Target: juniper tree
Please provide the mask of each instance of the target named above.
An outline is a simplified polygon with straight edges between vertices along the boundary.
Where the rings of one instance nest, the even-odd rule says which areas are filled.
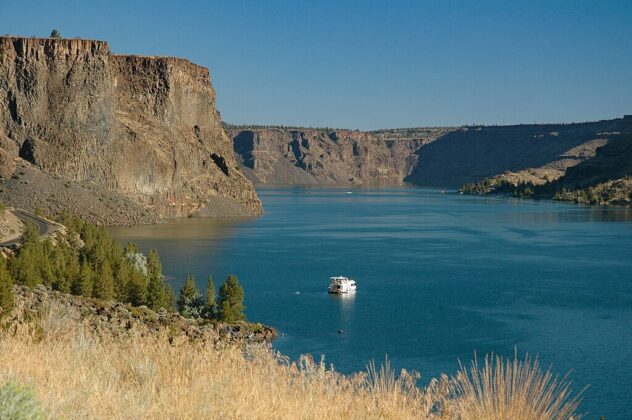
[[[204,304],[194,278],[190,273],[187,273],[184,286],[180,291],[180,294],[177,303],[178,310],[183,316],[195,318],[200,317],[202,314]]]
[[[123,258],[118,264],[114,270],[115,286],[115,294],[116,300],[123,302],[129,302],[128,295],[128,287],[131,269],[131,266]]]
[[[232,323],[237,321],[244,320],[245,316],[243,312],[245,308],[243,304],[243,288],[239,283],[237,277],[233,275],[229,275],[226,279],[224,283],[220,288],[219,292],[218,317],[220,320]]]
[[[65,241],[60,241],[58,245],[54,249],[51,257],[53,260],[53,270],[54,280],[52,285],[53,289],[68,293],[69,292],[72,284],[72,277],[69,271],[69,266],[71,261],[76,261],[76,256],[72,250]]]
[[[147,281],[143,273],[134,267],[132,267],[129,272],[129,280],[126,287],[127,301],[134,306],[145,305],[147,300]]]
[[[147,257],[147,271],[148,278],[147,303],[150,308],[154,310],[158,310],[161,308],[169,308],[170,306],[169,298],[167,288],[168,287],[164,282],[164,277],[162,272],[162,268],[158,253],[155,249],[151,249]]]
[[[88,262],[84,259],[81,263],[81,266],[79,274],[76,278],[72,286],[72,294],[79,295],[88,297],[92,296],[93,282],[93,276],[94,274]]]
[[[6,261],[4,256],[0,255],[0,317],[10,312],[13,307],[14,303],[14,298],[12,288],[13,284],[13,280],[7,268]]]
[[[39,228],[33,222],[27,222],[25,232],[21,235],[21,241],[22,245],[16,257],[12,258],[10,265],[10,271],[16,283],[32,287],[41,284],[43,280],[40,271],[42,256],[42,251],[39,239]]]
[[[101,268],[94,278],[94,285],[92,293],[93,297],[106,300],[110,300],[114,299],[115,295],[115,289],[113,273],[109,262],[105,260],[102,265]]]
[[[213,280],[213,276],[211,274],[207,283],[206,296],[206,304],[204,313],[204,317],[210,319],[216,318],[217,314],[216,292]]]
[[[40,237],[39,230],[38,226],[32,221],[27,221],[25,229],[21,237],[21,244],[26,245],[38,242]]]

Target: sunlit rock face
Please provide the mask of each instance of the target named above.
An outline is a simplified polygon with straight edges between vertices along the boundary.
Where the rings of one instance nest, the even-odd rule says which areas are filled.
[[[72,183],[89,183],[130,200],[146,211],[159,217],[178,217],[190,215],[205,207],[215,208],[213,201],[220,200],[227,213],[251,215],[261,214],[261,204],[251,183],[240,171],[233,157],[231,143],[222,128],[208,69],[179,58],[112,55],[106,42],[77,39],[49,39],[2,37],[0,41],[0,138],[0,176],[9,179],[18,164],[28,162],[30,168]]]

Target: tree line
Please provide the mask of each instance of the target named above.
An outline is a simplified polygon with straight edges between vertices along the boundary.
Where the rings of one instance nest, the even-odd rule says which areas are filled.
[[[219,289],[218,300],[211,276],[207,286],[206,299],[202,298],[193,277],[188,275],[177,299],[172,288],[165,280],[158,252],[153,248],[146,256],[131,242],[124,247],[114,240],[105,229],[69,215],[64,215],[61,222],[69,229],[66,237],[53,240],[49,238],[40,238],[38,226],[29,222],[21,239],[21,247],[8,259],[0,256],[0,315],[7,314],[13,307],[13,283],[32,287],[44,285],[58,291],[97,299],[118,301],[136,306],[144,305],[153,310],[178,310],[184,317],[215,319],[227,322],[244,321],[243,290],[235,275],[230,275]]]

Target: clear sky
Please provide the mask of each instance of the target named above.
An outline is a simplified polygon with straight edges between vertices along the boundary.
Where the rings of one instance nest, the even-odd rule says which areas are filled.
[[[388,127],[583,121],[611,118],[632,113],[632,0],[478,1],[301,1],[297,0],[149,1],[0,0],[0,34],[47,36],[54,27],[64,36],[108,40],[112,52],[184,57],[210,68],[223,120],[234,123],[305,125],[370,129]]]

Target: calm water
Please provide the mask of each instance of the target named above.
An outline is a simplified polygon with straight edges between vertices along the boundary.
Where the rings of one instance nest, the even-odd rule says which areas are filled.
[[[178,290],[187,270],[191,270],[203,288],[210,272],[214,274],[217,286],[228,273],[236,273],[244,286],[248,318],[275,326],[283,334],[274,344],[277,349],[293,358],[302,353],[322,354],[343,373],[364,369],[369,359],[382,360],[387,353],[396,368],[417,369],[426,380],[442,372],[454,373],[460,360],[469,362],[475,352],[480,355],[491,352],[512,356],[515,349],[539,355],[543,364],[561,374],[570,371],[576,391],[589,384],[582,408],[593,418],[604,414],[607,419],[632,418],[632,211],[624,209],[598,209],[558,203],[461,196],[420,189],[285,189],[259,189],[266,213],[262,218],[229,222],[191,219],[164,225],[112,229],[120,241],[135,240],[144,250],[158,248],[166,273]],[[329,276],[343,274],[357,279],[358,295],[350,298],[330,297],[326,292]]]

